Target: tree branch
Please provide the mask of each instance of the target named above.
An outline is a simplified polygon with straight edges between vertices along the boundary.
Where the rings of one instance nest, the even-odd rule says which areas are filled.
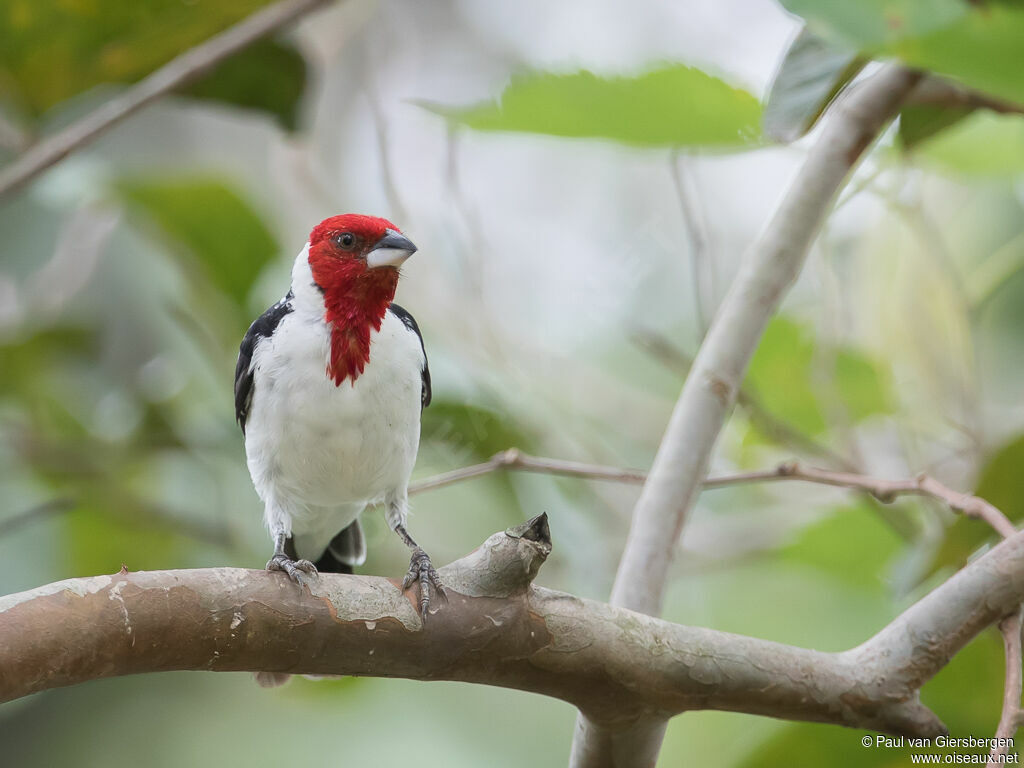
[[[0,599],[0,702],[39,691],[117,675],[183,669],[400,677],[421,680],[456,680],[532,691],[571,702],[608,733],[628,733],[637,722],[659,727],[672,715],[688,710],[713,709],[827,723],[908,735],[934,736],[945,731],[939,718],[919,702],[918,688],[980,631],[1024,601],[1024,533],[1014,535],[952,577],[863,645],[842,653],[825,653],[717,631],[677,625],[624,609],[533,586],[532,581],[552,548],[545,515],[490,537],[478,550],[440,570],[450,595],[424,623],[396,581],[377,577],[322,574],[308,593],[276,573],[226,568],[128,573],[67,580]]]
[[[668,570],[686,518],[704,478],[715,443],[763,330],[801,269],[808,250],[840,188],[854,166],[920,80],[922,75],[890,64],[858,87],[852,88],[831,110],[832,114],[769,225],[745,259],[713,321],[679,397],[633,515],[632,523],[611,595],[611,603],[653,615],[660,613]],[[622,753],[609,734],[580,714],[569,765],[580,768],[615,764],[613,756]],[[637,755],[656,755],[663,733],[663,726],[645,724],[621,737]],[[625,754],[620,766],[640,765],[644,763]],[[655,745],[649,749],[636,749],[637,744]]]
[[[186,85],[204,74],[220,62],[309,12],[327,4],[328,0],[283,0],[253,14],[232,27],[180,55],[96,109],[55,134],[38,143],[0,171],[0,197],[11,193],[77,149],[93,140],[132,114],[173,90]]]
[[[734,473],[709,477],[701,482],[702,491],[745,484],[793,480],[858,490],[883,503],[890,503],[899,496],[913,495],[933,498],[946,504],[954,511],[987,523],[1005,539],[1018,531],[1011,521],[996,507],[982,498],[951,489],[929,475],[921,473],[913,479],[889,480],[853,473],[806,466],[790,460],[771,469]],[[488,461],[444,473],[413,483],[409,489],[410,495],[453,484],[502,469],[640,484],[645,482],[647,474],[639,470],[583,463],[529,455],[513,447],[494,455]]]
[[[999,626],[1004,642],[1006,671],[1005,678],[1003,707],[995,738],[1001,740],[1012,739],[1021,724],[1023,713],[1021,707],[1022,685],[1022,647],[1021,634],[1022,630],[1021,611],[1019,610],[1003,619]],[[1003,764],[998,758],[1008,752],[1010,745],[1000,746],[998,744],[991,749],[988,764],[989,768]]]

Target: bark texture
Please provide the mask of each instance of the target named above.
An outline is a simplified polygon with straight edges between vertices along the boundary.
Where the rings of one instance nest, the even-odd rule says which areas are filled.
[[[229,568],[123,573],[62,581],[0,599],[0,700],[7,701],[42,690],[118,675],[171,670],[255,671],[464,681],[532,691],[571,702],[605,733],[625,735],[642,725],[651,728],[686,710],[714,709],[829,723],[915,736],[934,736],[945,731],[939,718],[919,702],[918,689],[979,631],[1015,610],[1024,597],[1024,533],[1013,536],[946,582],[861,646],[842,653],[825,653],[712,630],[678,625],[621,608],[534,586],[532,581],[552,548],[545,515],[490,537],[478,550],[440,570],[450,595],[423,623],[411,598],[391,579],[323,573],[309,592],[280,574]],[[611,738],[597,741],[592,759],[635,759],[643,745]]]

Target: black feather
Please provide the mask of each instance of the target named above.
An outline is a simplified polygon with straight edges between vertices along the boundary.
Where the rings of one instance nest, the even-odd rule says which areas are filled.
[[[252,358],[257,341],[261,338],[270,337],[282,319],[293,311],[292,303],[293,295],[290,290],[283,299],[272,306],[251,324],[241,343],[235,373],[235,406],[236,418],[244,435],[246,422],[253,395],[254,373],[252,369]]]
[[[431,401],[431,385],[430,374],[424,345],[422,335],[414,318],[407,310],[392,302],[389,309],[408,329],[415,333],[419,340],[424,357],[424,364],[421,373],[422,380],[421,401],[421,408],[427,407]]]

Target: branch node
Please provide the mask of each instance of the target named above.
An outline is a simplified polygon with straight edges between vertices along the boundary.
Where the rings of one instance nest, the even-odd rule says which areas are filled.
[[[498,453],[495,458],[501,466],[517,466],[521,461],[521,452],[517,447],[512,447],[502,452]]]
[[[799,463],[795,460],[791,460],[780,463],[776,468],[776,474],[781,477],[788,477],[795,476],[799,470]]]
[[[552,544],[550,529],[548,522],[548,514],[545,512],[540,515],[533,518],[518,526],[505,530],[506,535],[515,538],[524,538],[536,542],[547,549],[550,552]]]

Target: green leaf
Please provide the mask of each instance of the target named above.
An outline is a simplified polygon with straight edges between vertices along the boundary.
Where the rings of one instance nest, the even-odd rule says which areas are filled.
[[[499,102],[460,107],[420,104],[456,124],[482,131],[507,131],[536,133],[567,137],[604,138],[635,146],[664,146],[718,148],[724,149],[749,147],[760,141],[760,104],[752,95],[702,71],[682,65],[671,65],[633,77],[602,77],[586,71],[569,74],[532,73],[515,78],[503,91]]]
[[[200,3],[177,0],[94,0],[90,2],[34,2],[30,0],[11,0],[0,7],[0,97],[36,117],[56,105],[101,83],[133,83],[184,51],[218,33],[267,4],[270,0],[204,0]]]
[[[972,9],[954,23],[919,37],[907,37],[890,44],[881,52],[897,56],[912,66],[951,76],[976,89],[1019,103],[1024,103],[1024,73],[1021,66],[1021,46],[1024,39],[1024,7],[1007,3],[990,2],[976,4],[960,3]]]
[[[891,385],[886,369],[875,364],[860,352],[849,348],[841,348],[836,353],[835,360],[836,388],[841,401],[851,419],[858,421],[875,414],[891,412],[893,408]]]
[[[300,53],[292,46],[270,41],[261,41],[224,61],[208,75],[185,89],[181,93],[197,98],[222,102],[270,113],[289,131],[296,128],[300,103],[306,79],[306,64]]]
[[[1004,446],[990,457],[983,468],[974,494],[988,501],[1001,510],[1011,521],[1018,523],[1024,519],[1024,476],[1020,470],[1024,465],[1024,434]],[[995,542],[998,537],[986,523],[959,515],[947,529],[944,539],[933,560],[932,571],[945,567],[961,568],[976,550],[987,542]]]
[[[1024,172],[1024,117],[1016,115],[1000,115],[987,111],[976,111],[960,123],[924,142],[916,149],[914,157],[924,164],[943,170],[967,175],[988,176],[1013,176]]]
[[[866,500],[840,509],[822,521],[803,530],[796,542],[780,550],[780,556],[785,559],[810,565],[837,579],[872,592],[884,592],[888,566],[901,549],[902,540],[887,523],[883,522],[872,502]]]
[[[423,413],[423,437],[427,439],[444,443],[474,460],[483,461],[500,451],[515,447],[530,451],[535,440],[517,425],[511,417],[486,407],[455,400],[447,401],[435,399]]]
[[[133,570],[147,570],[179,567],[181,560],[181,549],[187,542],[177,535],[169,525],[154,525],[151,519],[143,515],[133,516],[129,507],[122,507],[112,511],[102,506],[86,504],[65,514],[65,531],[69,577],[118,572],[123,563]]]
[[[815,353],[815,344],[810,328],[784,316],[778,316],[770,322],[752,359],[746,380],[755,389],[758,399],[768,412],[806,433],[817,434],[823,431],[826,425],[812,381],[811,371]]]
[[[874,48],[912,36],[920,36],[961,19],[968,12],[968,4],[962,0],[860,0],[856,3],[815,0],[781,0],[782,5],[788,10],[804,19],[811,30],[840,44],[858,50]]]
[[[920,143],[962,120],[975,110],[971,107],[945,107],[927,104],[912,104],[903,107],[900,113],[898,135],[904,149],[912,149]]]
[[[963,0],[866,0],[856,3],[822,2],[815,0],[782,0],[786,8],[804,18],[811,29],[835,42],[876,58],[895,56],[911,66],[950,76],[973,88],[1019,103],[1024,103],[1024,68],[1020,67],[1021,43],[1024,38],[1024,7],[1015,2],[994,2],[974,3]]]
[[[769,324],[752,359],[745,382],[753,391],[758,402],[769,414],[808,435],[818,435],[827,428],[822,403],[833,402],[841,404],[850,420],[858,421],[875,414],[892,412],[893,406],[891,385],[885,368],[876,364],[862,352],[852,347],[842,346],[819,351],[811,325],[778,315]],[[765,437],[754,429],[747,437],[755,442]]]
[[[773,81],[764,111],[763,125],[765,134],[772,139],[786,143],[796,140],[810,130],[831,102],[845,86],[867,64],[867,59],[848,49],[837,46],[817,35],[805,27],[791,44]]]
[[[197,261],[215,286],[242,304],[260,271],[279,251],[276,242],[257,214],[240,195],[219,180],[198,178],[170,181],[126,179],[117,183],[116,188],[122,197],[157,224],[174,242],[186,248],[189,268]]]

